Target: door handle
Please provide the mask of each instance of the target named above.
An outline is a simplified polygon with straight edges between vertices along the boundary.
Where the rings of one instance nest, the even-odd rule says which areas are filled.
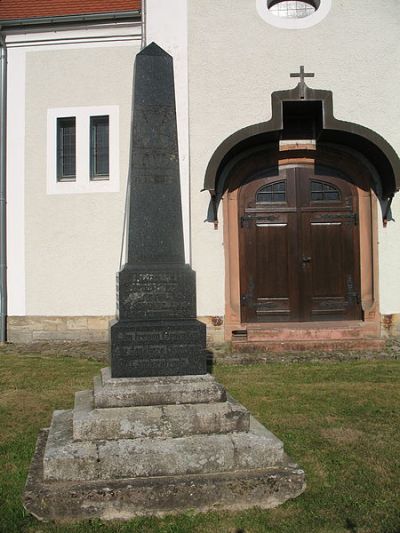
[[[304,256],[302,257],[302,261],[303,263],[307,263],[311,262],[311,257]]]

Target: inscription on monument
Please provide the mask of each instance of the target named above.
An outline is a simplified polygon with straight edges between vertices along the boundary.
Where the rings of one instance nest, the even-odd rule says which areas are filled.
[[[175,123],[175,108],[171,105],[162,105],[152,106],[138,105],[135,112],[138,120],[143,123],[140,137],[136,138],[136,148],[146,148],[152,147],[155,153],[161,149],[166,149],[170,153],[174,153],[176,149],[174,137],[171,133],[171,123]],[[154,124],[157,124],[157,130],[154,129]],[[155,130],[158,134],[154,135]]]
[[[154,319],[189,318],[195,318],[196,314],[195,296],[194,289],[195,277],[194,272],[189,269],[183,269],[174,271],[160,272],[148,272],[124,271],[119,274],[118,309],[120,318]]]
[[[119,273],[117,294],[118,321],[111,326],[111,361],[112,377],[131,377],[205,374],[207,369],[205,349],[206,337],[205,325],[196,320],[196,297],[195,274],[189,265],[185,265],[180,187],[179,165],[172,58],[153,42],[136,56],[131,154],[128,238],[128,254],[127,263]]]
[[[175,156],[170,154],[170,151],[165,149],[159,150],[151,150],[148,148],[143,148],[140,154],[140,157],[137,157],[133,163],[133,171],[135,175],[135,184],[175,184],[176,176],[178,162]]]

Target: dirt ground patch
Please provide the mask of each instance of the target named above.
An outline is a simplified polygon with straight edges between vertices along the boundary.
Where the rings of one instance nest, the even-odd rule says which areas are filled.
[[[325,438],[332,441],[336,442],[338,444],[350,444],[355,442],[363,435],[362,431],[356,429],[350,428],[338,427],[340,428],[330,428],[321,430],[321,435]]]

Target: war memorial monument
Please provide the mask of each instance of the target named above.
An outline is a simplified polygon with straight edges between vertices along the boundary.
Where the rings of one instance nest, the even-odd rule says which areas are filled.
[[[300,494],[305,489],[304,472],[285,455],[282,442],[255,420],[245,408],[229,396],[223,386],[207,373],[205,325],[196,319],[196,297],[195,272],[185,263],[182,218],[173,67],[172,57],[153,42],[137,55],[135,65],[130,167],[130,186],[127,261],[118,275],[117,302],[118,318],[111,327],[111,368],[105,368],[94,380],[93,390],[76,392],[74,410],[54,411],[50,428],[41,431],[23,497],[24,506],[31,513],[42,520],[128,519],[138,515],[157,515],[188,510],[241,509],[257,506],[264,508],[274,507]]]

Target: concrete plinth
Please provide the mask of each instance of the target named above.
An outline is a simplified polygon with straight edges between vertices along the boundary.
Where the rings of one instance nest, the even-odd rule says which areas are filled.
[[[214,434],[249,431],[249,412],[242,406],[230,400],[225,402],[190,404],[142,406],[107,408],[94,408],[93,391],[81,391],[75,395],[75,405],[73,415],[73,437],[75,441],[150,438],[162,437],[167,438],[176,438],[202,434]]]
[[[176,404],[190,404],[220,402],[226,400],[226,393],[224,387],[216,381],[210,374],[198,375],[130,378],[112,378],[110,368],[103,368],[100,377],[96,376],[94,380],[94,403],[96,408],[125,407]]]
[[[139,515],[156,515],[192,509],[199,511],[214,509],[243,509],[254,506],[274,507],[304,491],[304,472],[285,456],[282,442],[252,417],[244,407],[226,395],[224,389],[210,376],[110,379],[109,370],[103,370],[101,379],[96,380],[99,403],[117,407],[96,407],[96,391],[81,391],[76,394],[74,410],[54,412],[50,429],[43,431],[40,436],[24,494],[24,505],[29,512],[44,520],[68,520],[93,518],[110,519],[126,519]],[[153,404],[162,389],[170,403],[158,405]],[[204,390],[209,390],[210,403],[205,401]],[[196,403],[196,389],[200,400]],[[121,399],[124,407],[118,406]]]
[[[295,498],[304,491],[304,472],[285,457],[279,465],[269,468],[199,475],[180,476],[146,477],[117,480],[75,482],[50,482],[43,479],[43,457],[48,433],[45,429],[40,433],[24,494],[24,506],[32,514],[41,520],[72,521],[88,519],[117,520],[127,520],[136,516],[159,516],[191,510],[202,512],[213,510],[226,510],[239,511],[256,506],[262,508],[274,508],[290,498]]]

